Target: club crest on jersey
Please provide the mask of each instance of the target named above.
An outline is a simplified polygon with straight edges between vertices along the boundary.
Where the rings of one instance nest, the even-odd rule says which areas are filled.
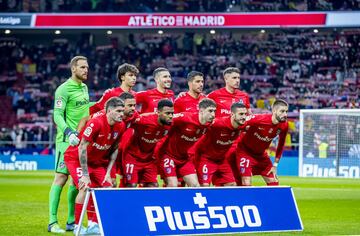
[[[232,131],[231,136],[234,136],[235,134],[235,132],[233,132]]]
[[[160,133],[160,131],[157,131],[156,134],[157,137]]]
[[[280,129],[277,129],[276,135],[278,135],[282,132],[281,131]]]
[[[207,174],[203,174],[203,179],[204,181],[208,180],[208,175]]]
[[[87,127],[84,132],[83,134],[87,137],[89,137],[92,132],[92,128],[91,127]]]
[[[207,129],[205,127],[202,133],[203,134],[205,134]]]
[[[243,175],[245,173],[245,169],[246,168],[242,167],[241,166],[240,171]]]
[[[118,132],[114,132],[113,137],[113,139],[116,139],[118,136]]]
[[[196,134],[199,134],[200,133],[200,129],[197,129]]]
[[[239,99],[238,103],[243,104],[244,104],[244,103],[243,99]]]
[[[63,101],[62,103],[62,97],[59,97],[55,102],[55,108],[62,108]]]
[[[126,177],[126,178],[129,182],[132,178],[131,174],[127,174]]]
[[[269,130],[269,134],[271,134],[273,132],[273,128],[270,128]]]
[[[166,173],[169,174],[171,173],[171,168],[169,167],[166,168]]]
[[[164,132],[164,136],[168,134],[168,130],[165,130]]]
[[[64,162],[60,162],[59,167],[61,168],[65,168],[65,163]]]

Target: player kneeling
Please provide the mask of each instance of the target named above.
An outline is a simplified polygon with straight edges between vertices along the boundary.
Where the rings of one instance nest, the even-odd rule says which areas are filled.
[[[66,166],[68,167],[71,176],[79,191],[75,201],[75,227],[74,232],[75,234],[80,226],[80,234],[98,234],[99,230],[93,204],[91,198],[90,199],[87,210],[89,226],[87,229],[79,225],[79,221],[86,193],[86,189],[90,187],[93,188],[112,187],[112,180],[110,176],[110,172],[118,154],[118,147],[119,141],[126,127],[122,121],[124,109],[124,104],[121,99],[114,97],[107,102],[105,108],[105,113],[101,113],[97,116],[90,119],[80,134],[81,141],[78,147],[69,147],[64,154]]]

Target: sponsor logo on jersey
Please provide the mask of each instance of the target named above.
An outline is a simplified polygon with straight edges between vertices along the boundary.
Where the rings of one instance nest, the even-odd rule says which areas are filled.
[[[96,143],[92,143],[94,144],[91,146],[93,146],[99,150],[108,150],[111,146],[112,145],[104,144],[106,145],[101,145]]]
[[[226,141],[216,140],[216,144],[225,145],[223,146],[227,145],[231,145],[234,141],[235,140],[230,140]]]
[[[254,133],[255,137],[256,137],[260,140],[266,142],[271,142],[273,138],[270,138],[267,136],[264,137],[259,134],[256,132]]]
[[[194,137],[189,137],[185,135],[181,135],[181,138],[189,142],[195,142],[199,139],[198,138]]]

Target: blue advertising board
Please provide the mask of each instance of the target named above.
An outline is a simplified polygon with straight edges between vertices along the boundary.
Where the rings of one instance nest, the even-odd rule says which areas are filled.
[[[302,231],[303,227],[291,187],[233,187],[231,188],[171,188],[149,189],[94,189],[92,193],[102,234],[107,236],[116,235],[175,235],[198,234],[210,234],[246,232]]]
[[[33,171],[40,170],[53,170],[55,165],[55,160],[54,155],[31,155],[33,154],[26,155],[28,154],[22,155],[16,155],[12,154],[14,155],[0,155],[0,170],[25,171],[23,170],[29,171],[29,170]]]

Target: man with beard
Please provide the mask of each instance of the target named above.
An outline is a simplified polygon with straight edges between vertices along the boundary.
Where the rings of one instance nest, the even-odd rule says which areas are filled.
[[[175,116],[168,136],[164,144],[159,150],[160,161],[159,165],[167,187],[178,187],[178,178],[183,178],[183,179],[189,187],[196,187],[200,186],[198,181],[194,164],[192,159],[189,155],[188,151],[202,135],[206,133],[207,129],[211,124],[215,118],[216,104],[212,99],[205,98],[199,102],[199,111],[192,113],[189,112],[179,113]]]
[[[161,67],[158,68],[153,71],[153,76],[156,83],[156,88],[144,91],[141,91],[136,94],[136,103],[141,106],[140,113],[156,112],[157,105],[159,100],[164,98],[168,99],[172,101],[174,100],[174,92],[170,89],[172,81],[170,73],[168,69]]]
[[[158,187],[157,178],[157,168],[156,161],[154,158],[154,153],[157,143],[167,134],[172,122],[174,110],[172,101],[165,99],[161,99],[158,103],[157,108],[157,112],[142,114],[130,126],[134,130],[133,134],[130,138],[129,144],[124,148],[123,157],[123,168],[126,178],[126,187],[135,187],[141,182],[143,187]]]
[[[201,186],[208,187],[212,183],[217,186],[234,186],[236,185],[232,170],[228,162],[225,157],[226,153],[228,152],[235,140],[239,137],[242,126],[246,122],[247,109],[243,103],[234,103],[231,107],[231,115],[217,118],[215,119],[213,124],[209,127],[207,133],[195,144],[193,148],[195,152],[195,161],[199,182]]]
[[[76,198],[75,211],[75,223],[74,234],[79,226],[81,234],[87,233],[90,234],[95,234],[99,233],[98,219],[94,210],[94,206],[91,200],[87,206],[88,212],[88,221],[89,227],[86,229],[81,226],[79,221],[86,193],[86,189],[90,187],[93,188],[112,187],[111,171],[116,159],[118,155],[118,145],[125,128],[124,122],[122,122],[124,111],[124,103],[119,97],[113,97],[108,100],[105,105],[105,111],[96,113],[87,123],[80,133],[81,141],[79,145],[70,147],[66,150],[64,157],[66,164],[79,192]]]
[[[207,97],[203,94],[202,93],[204,85],[204,77],[203,73],[196,71],[191,71],[187,76],[189,91],[185,93],[183,93],[177,97],[174,102],[174,109],[175,113],[184,112],[195,112],[199,110],[198,105],[199,101],[204,98]]]
[[[89,68],[87,58],[82,56],[76,56],[70,61],[71,72],[72,76],[56,89],[54,100],[54,121],[57,127],[56,144],[55,142],[56,156],[55,177],[50,190],[49,197],[49,220],[48,231],[54,233],[65,233],[65,230],[61,229],[58,223],[57,213],[62,189],[66,183],[69,175],[69,171],[65,165],[64,158],[64,153],[69,145],[75,146],[80,142],[76,129],[81,119],[89,115],[89,99],[88,88],[83,82],[87,80]],[[72,180],[68,191],[68,218],[66,226],[66,231],[72,231],[74,227],[74,215],[75,199],[77,194],[77,190]]]
[[[112,88],[105,91],[101,99],[92,106],[90,108],[90,114],[93,114],[104,109],[105,103],[111,98],[120,96],[123,92],[127,92],[132,93],[135,97],[136,93],[136,92],[132,91],[133,86],[135,86],[136,82],[136,78],[139,73],[139,71],[136,67],[136,66],[129,64],[125,63],[121,65],[120,65],[117,70],[117,78],[121,84],[120,87]]]
[[[272,114],[263,114],[251,115],[245,125],[245,132],[240,136],[240,140],[237,147],[235,161],[232,154],[229,159],[230,163],[233,168],[234,175],[237,181],[238,185],[247,186],[251,186],[252,176],[255,175],[261,175],[268,186],[274,186],[279,185],[277,174],[277,167],[282,154],[286,136],[288,129],[287,115],[288,113],[288,104],[285,100],[278,99],[273,103],[272,110]],[[266,151],[269,147],[273,139],[279,135],[279,141],[277,147],[275,159],[274,163],[272,163]]]

